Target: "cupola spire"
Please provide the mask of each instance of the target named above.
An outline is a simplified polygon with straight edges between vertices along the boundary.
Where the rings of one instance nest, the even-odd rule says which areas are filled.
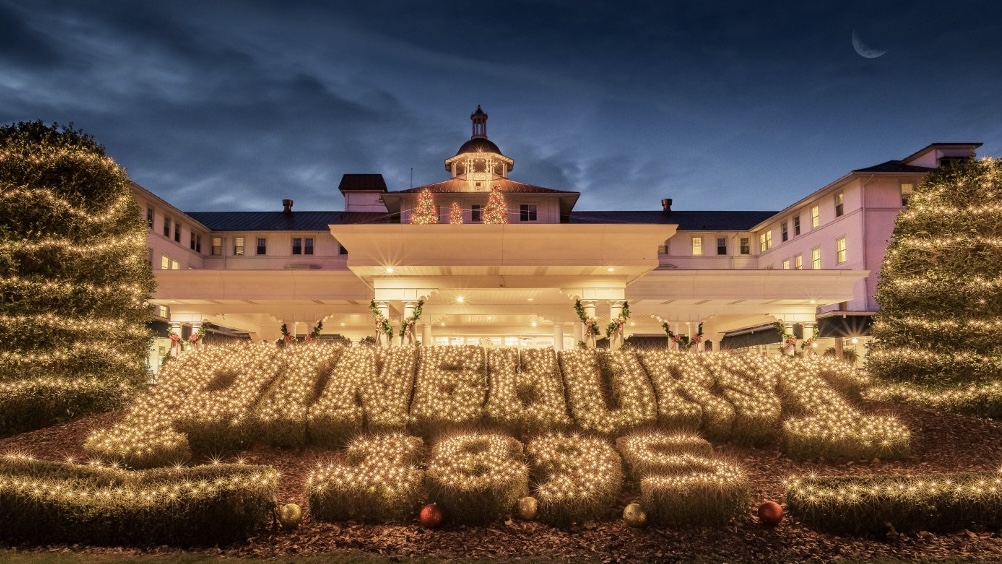
[[[482,138],[487,140],[486,126],[486,122],[489,116],[482,110],[480,105],[478,105],[476,111],[471,115],[472,127],[472,139]]]

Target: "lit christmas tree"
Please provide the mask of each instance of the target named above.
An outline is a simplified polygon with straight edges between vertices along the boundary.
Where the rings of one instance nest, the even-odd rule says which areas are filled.
[[[487,203],[484,209],[482,218],[484,224],[508,224],[507,204],[504,195],[496,185],[492,189]]]
[[[0,434],[12,429],[46,425],[73,415],[113,408],[128,388],[145,382],[145,363],[152,336],[145,324],[152,318],[147,302],[154,286],[146,244],[147,225],[138,212],[127,175],[90,136],[71,128],[26,122],[0,127],[0,344],[0,385],[7,386],[0,401]]]
[[[426,188],[419,193],[417,204],[411,215],[411,224],[435,224],[439,223],[437,209],[434,203],[434,197],[430,190]]]
[[[876,294],[880,309],[873,327],[874,343],[868,358],[868,370],[884,381],[916,385],[927,392],[974,387],[1002,381],[1002,345],[998,336],[1002,325],[1002,243],[1002,164],[995,160],[981,160],[937,169],[917,188],[904,211],[897,217],[892,240],[884,259]]]
[[[452,202],[450,208],[450,224],[463,224],[462,208],[460,206],[458,202]]]

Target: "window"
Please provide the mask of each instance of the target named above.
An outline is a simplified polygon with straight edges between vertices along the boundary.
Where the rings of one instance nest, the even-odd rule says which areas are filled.
[[[193,231],[190,234],[190,249],[195,251],[196,247],[196,235]]]
[[[222,241],[221,237],[213,237],[212,240],[211,255],[217,256],[221,255]]]
[[[348,251],[343,245],[339,244],[338,253],[340,255],[347,255]]]
[[[803,267],[803,255],[799,255],[795,257],[794,258],[794,268],[797,270],[801,270]]]
[[[820,223],[819,205],[816,205],[811,208],[811,224],[812,228],[817,228]]]
[[[195,238],[195,250],[197,253],[201,253],[201,235],[196,235]]]
[[[846,241],[845,237],[840,237],[836,243],[836,247],[837,263],[845,263],[847,259],[846,246]]]
[[[176,260],[172,260],[171,263],[171,269],[174,270],[178,270],[179,268],[179,262]]]
[[[292,238],[292,255],[302,255],[302,238]]]
[[[256,253],[258,255],[266,255],[267,247],[267,242],[266,238],[257,238]]]
[[[727,251],[726,238],[722,237],[717,237],[717,255],[726,255]]]
[[[794,237],[801,235],[801,227],[799,214],[798,216],[794,216],[792,221],[793,225]]]
[[[818,247],[812,249],[811,253],[812,255],[812,269],[818,270],[821,269],[821,249]]]
[[[771,229],[760,234],[760,251],[763,252],[767,251],[771,248],[772,244],[772,236]]]
[[[783,269],[785,270],[789,270],[791,265],[791,263],[790,259],[787,259],[783,261]]]
[[[473,204],[471,208],[471,222],[476,223],[482,222],[482,205],[478,204]]]
[[[519,206],[520,212],[520,221],[526,222],[529,221],[537,221],[537,206],[530,204],[522,204]]]
[[[835,195],[835,217],[841,217],[844,213],[844,193],[840,192]]]
[[[901,198],[902,206],[907,206],[908,202],[912,195],[915,186],[911,183],[903,183],[900,185],[901,191]]]
[[[692,256],[699,256],[703,254],[702,249],[702,237],[692,237]]]
[[[746,237],[742,237],[740,240],[740,254],[745,255],[750,255],[750,238]]]
[[[234,255],[245,255],[245,237],[236,237],[234,240]]]
[[[314,255],[314,238],[310,237],[311,238],[305,238],[305,250],[304,254],[309,255]]]
[[[168,314],[169,315],[167,306],[159,306],[159,316],[162,318],[168,318]]]
[[[148,228],[152,230],[154,221],[154,211],[152,207],[147,207],[146,214],[146,219],[148,224]]]
[[[784,221],[781,225],[781,241],[784,242],[788,241],[789,236],[788,229],[788,223]]]
[[[180,243],[181,239],[181,224],[175,220],[174,225],[174,241]]]
[[[165,270],[169,269],[170,265],[170,260],[168,256],[164,255],[161,258],[161,270]]]
[[[163,223],[163,235],[166,237],[170,237],[171,219],[165,215]]]

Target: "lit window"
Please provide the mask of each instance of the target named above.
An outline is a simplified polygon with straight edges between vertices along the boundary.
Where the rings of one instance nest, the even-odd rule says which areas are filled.
[[[817,247],[812,250],[812,269],[818,270],[821,269],[821,249]]]
[[[234,242],[234,255],[245,255],[245,237],[235,237]]]
[[[478,223],[482,221],[482,205],[478,204],[473,204],[471,208],[471,222]]]
[[[292,238],[292,255],[302,255],[302,238]]]
[[[170,265],[170,260],[168,256],[165,255],[161,257],[161,270],[165,270],[169,269]]]
[[[783,261],[783,269],[785,270],[789,270],[791,266],[791,262],[790,259],[787,259]]]
[[[172,260],[171,263],[171,269],[174,270],[178,270],[179,268],[179,262],[176,260]]]
[[[766,252],[771,248],[772,244],[772,236],[771,229],[760,234],[760,252]]]
[[[811,208],[811,222],[812,228],[817,228],[820,223],[820,218],[819,207],[820,206],[816,205]]]
[[[305,250],[304,254],[309,255],[314,255],[314,238],[310,237],[311,238],[305,238]]]
[[[537,206],[530,204],[521,204],[519,208],[520,208],[520,221],[524,222],[533,221],[537,221]]]
[[[266,238],[257,238],[256,255],[265,255],[267,250],[267,242]]]
[[[751,251],[750,250],[750,238],[746,237],[742,237],[740,240],[740,254],[745,255],[750,255]]]
[[[181,239],[181,226],[180,222],[175,221],[174,224],[174,241],[180,243]]]
[[[717,237],[717,255],[726,255],[727,251],[726,238],[722,237]]]
[[[794,268],[800,271],[803,267],[803,255],[799,255],[795,257],[794,258]]]
[[[844,213],[844,193],[840,192],[835,195],[835,217],[841,217]]]
[[[159,316],[163,318],[167,318],[169,314],[167,306],[159,306]]]
[[[789,236],[788,227],[788,223],[784,221],[781,225],[781,241],[784,242],[788,241]]]
[[[219,237],[213,237],[212,240],[211,255],[216,256],[221,255],[222,243],[222,239]]]
[[[148,225],[149,229],[153,229],[154,217],[154,211],[152,207],[148,207],[146,211],[146,218]]]
[[[165,215],[163,223],[163,235],[166,237],[170,237],[171,219]]]
[[[800,219],[799,215],[793,217],[792,224],[793,222],[793,236],[795,237],[801,235],[801,226]]]
[[[699,256],[703,254],[702,249],[702,237],[692,237],[692,255]]]
[[[836,243],[837,259],[837,263],[845,263],[847,259],[846,252],[846,241],[845,237],[843,237],[838,239]]]
[[[915,186],[911,183],[903,183],[900,185],[901,191],[901,196],[902,206],[907,206],[908,202],[912,195]]]

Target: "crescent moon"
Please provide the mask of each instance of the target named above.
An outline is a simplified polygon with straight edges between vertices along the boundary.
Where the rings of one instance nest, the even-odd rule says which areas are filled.
[[[852,31],[852,43],[855,50],[862,57],[869,59],[873,59],[881,56],[885,54],[887,50],[878,50],[868,47],[859,37],[855,30]]]

